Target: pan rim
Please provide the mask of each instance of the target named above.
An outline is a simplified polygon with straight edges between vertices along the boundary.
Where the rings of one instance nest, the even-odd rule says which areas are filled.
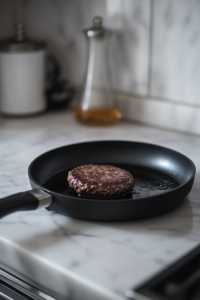
[[[95,140],[75,143],[64,145],[63,146],[54,148],[43,153],[35,158],[30,164],[28,168],[28,175],[30,180],[40,188],[37,188],[48,193],[52,195],[65,197],[65,198],[69,199],[73,199],[75,201],[95,202],[102,203],[109,203],[130,202],[135,201],[140,202],[148,198],[149,199],[154,199],[161,196],[162,195],[169,195],[173,193],[186,185],[191,181],[194,180],[196,172],[196,167],[192,160],[190,158],[183,154],[173,149],[155,144],[137,141],[117,140],[112,140],[108,139],[110,140]],[[189,161],[189,162],[193,168],[193,171],[189,179],[182,184],[169,191],[166,191],[157,195],[149,196],[136,199],[105,199],[107,200],[101,199],[93,199],[85,197],[84,198],[78,197],[73,197],[63,194],[55,192],[45,188],[32,177],[31,169],[35,162],[43,156],[47,154],[55,151],[69,146],[73,146],[82,144],[97,143],[106,143],[104,142],[127,143],[131,143],[156,147],[157,148],[164,149],[177,154],[181,156],[185,159]]]

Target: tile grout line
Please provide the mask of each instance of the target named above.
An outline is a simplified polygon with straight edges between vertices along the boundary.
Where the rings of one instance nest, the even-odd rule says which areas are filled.
[[[130,94],[124,93],[120,91],[114,91],[113,95],[114,94],[117,97],[124,97],[137,99],[141,99],[149,101],[151,100],[154,101],[158,101],[164,103],[168,103],[176,105],[183,106],[187,107],[200,109],[200,105],[198,104],[190,103],[179,101],[172,99],[168,99],[160,97],[154,96],[135,94]]]
[[[154,0],[150,0],[150,9],[149,16],[150,14],[149,31],[149,43],[148,48],[149,46],[148,53],[148,89],[148,96],[151,97],[151,92],[152,74],[152,61],[153,43],[153,27],[154,9]]]
[[[139,98],[135,97],[132,99],[128,97],[124,98],[118,95],[117,103],[123,115],[123,119],[133,121],[137,123],[149,125],[160,128],[168,130],[175,132],[186,133],[191,135],[200,136],[199,126],[200,106],[198,109],[190,106],[189,110],[181,105],[177,105],[184,110],[176,109],[175,105],[177,104],[173,103],[169,103],[161,101],[155,110],[156,104],[152,98]],[[191,119],[197,124],[194,128],[194,126],[190,127]],[[161,112],[156,117],[155,113],[156,109]],[[174,111],[174,119],[171,119],[171,112]],[[186,121],[189,126],[186,127]],[[128,106],[128,109],[124,108]],[[187,118],[183,118],[184,115]],[[175,120],[175,122],[172,121]]]
[[[112,90],[112,93],[114,97],[118,97],[123,98],[121,97],[133,98],[142,99],[150,101],[150,100],[155,101],[163,102],[187,107],[200,109],[200,104],[191,103],[175,100],[177,99],[171,99],[155,96],[148,95],[142,94],[136,94],[120,90]],[[78,90],[80,89],[80,85],[72,84],[71,86]]]

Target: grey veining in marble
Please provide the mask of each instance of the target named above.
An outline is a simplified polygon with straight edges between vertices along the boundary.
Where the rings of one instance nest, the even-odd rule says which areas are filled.
[[[111,28],[114,33],[111,43],[110,60],[109,58],[113,85],[114,89],[129,93],[138,93],[143,95],[147,95],[148,77],[148,66],[150,7],[150,0],[145,0],[141,1],[137,0],[75,0],[61,1],[63,0],[51,1],[47,0],[39,1],[26,0],[25,6],[27,29],[30,35],[47,40],[49,51],[55,54],[62,66],[64,75],[76,84],[81,84],[84,76],[87,54],[87,47],[85,38],[83,35],[82,30],[91,26],[93,17],[98,14],[103,17],[105,27]]]
[[[197,168],[197,173],[193,189],[186,200],[179,206],[171,211],[151,218],[129,222],[90,222],[77,220],[43,210],[16,213],[0,220],[0,262],[18,274],[30,280],[34,284],[46,287],[59,295],[59,299],[64,299],[115,300],[123,300],[125,291],[139,284],[183,255],[199,243],[200,235],[200,160],[199,156],[200,138],[124,122],[112,127],[99,128],[82,126],[75,121],[72,113],[63,111],[25,119],[12,119],[0,118],[0,197],[30,189],[27,172],[28,165],[37,156],[50,149],[72,143],[91,140],[110,140],[115,139],[144,141],[169,147],[183,153],[193,160]]]
[[[152,83],[151,96],[161,97],[177,101],[200,105],[200,57],[199,53],[200,49],[200,21],[199,17],[200,13],[200,0],[194,0],[189,1],[185,0],[161,0],[163,1],[154,0],[153,38],[152,67]]]

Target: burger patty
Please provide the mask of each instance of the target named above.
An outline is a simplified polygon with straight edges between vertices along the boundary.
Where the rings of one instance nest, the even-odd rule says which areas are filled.
[[[75,168],[68,173],[67,179],[69,186],[75,190],[77,194],[84,195],[92,195],[104,197],[107,196],[113,196],[120,195],[132,190],[134,186],[134,179],[131,174],[127,171],[123,169],[109,165],[96,165],[88,164],[90,165],[85,165]]]

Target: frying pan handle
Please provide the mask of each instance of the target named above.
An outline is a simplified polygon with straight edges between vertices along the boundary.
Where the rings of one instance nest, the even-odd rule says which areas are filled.
[[[46,207],[50,205],[52,201],[52,196],[42,191],[35,189],[33,190],[19,193],[3,198],[0,199],[0,218],[1,218],[7,215],[18,211],[35,210],[40,207]]]

